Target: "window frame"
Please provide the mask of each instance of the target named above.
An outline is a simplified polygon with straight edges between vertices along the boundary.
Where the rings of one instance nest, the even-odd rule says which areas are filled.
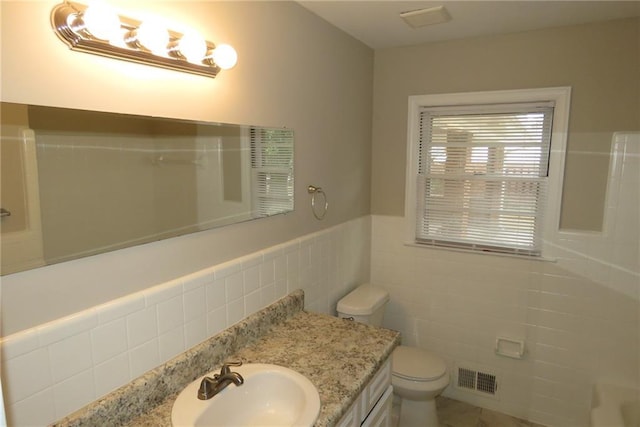
[[[540,256],[532,255],[516,255],[499,252],[488,252],[472,249],[451,249],[477,253],[487,253],[499,255],[518,256],[534,259],[543,258],[549,251],[549,244],[554,241],[559,228],[565,160],[570,108],[571,87],[543,88],[455,93],[418,95],[408,96],[408,116],[405,194],[405,240],[407,245],[437,249],[450,249],[418,242],[416,237],[417,211],[417,182],[420,136],[419,132],[420,112],[421,108],[442,107],[460,107],[493,104],[507,104],[550,101],[555,103],[551,133],[548,176],[548,191],[544,214],[543,233],[541,237],[542,245]]]

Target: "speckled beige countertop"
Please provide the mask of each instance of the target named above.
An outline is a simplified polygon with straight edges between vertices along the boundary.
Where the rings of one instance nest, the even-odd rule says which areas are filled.
[[[334,426],[400,342],[400,333],[322,314],[309,313],[302,310],[304,298],[302,291],[297,291],[148,373],[53,425],[63,427],[108,425],[115,426],[146,427],[171,426],[171,409],[177,394],[189,383],[200,376],[218,370],[223,362],[240,360],[246,363],[269,363],[288,367],[301,373],[314,383],[320,395],[321,409],[315,425],[319,427]]]

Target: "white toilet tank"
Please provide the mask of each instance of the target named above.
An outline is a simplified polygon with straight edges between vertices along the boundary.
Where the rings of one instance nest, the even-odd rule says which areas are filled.
[[[338,301],[337,308],[338,316],[342,318],[351,318],[358,322],[369,324],[376,326],[381,326],[384,314],[384,309],[386,304],[389,300],[389,296],[388,292],[381,288],[370,284],[364,284],[359,286],[348,294]]]

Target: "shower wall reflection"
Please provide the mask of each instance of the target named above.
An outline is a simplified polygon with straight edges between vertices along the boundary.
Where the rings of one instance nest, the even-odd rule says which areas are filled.
[[[35,106],[27,106],[28,126],[16,128],[14,138],[27,145],[34,145],[36,151],[44,262],[49,264],[156,240],[293,210],[293,136],[291,130],[186,121]],[[11,223],[12,217],[2,219],[3,240]],[[3,110],[24,108],[15,104],[3,104]],[[2,274],[17,270],[4,264]]]

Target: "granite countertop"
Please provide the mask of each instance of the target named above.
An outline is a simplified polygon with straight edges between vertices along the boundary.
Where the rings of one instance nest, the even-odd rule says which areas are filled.
[[[176,396],[187,384],[202,375],[219,370],[223,362],[240,360],[244,363],[267,363],[285,366],[301,373],[314,383],[320,395],[321,409],[315,425],[319,427],[335,425],[400,342],[400,333],[322,314],[303,311],[303,291],[297,291],[289,296],[190,350],[117,391],[62,420],[56,426],[95,425],[106,422],[111,425],[125,425],[131,427],[171,426],[171,409]],[[215,347],[216,355],[210,354]],[[139,395],[147,393],[154,396]]]

